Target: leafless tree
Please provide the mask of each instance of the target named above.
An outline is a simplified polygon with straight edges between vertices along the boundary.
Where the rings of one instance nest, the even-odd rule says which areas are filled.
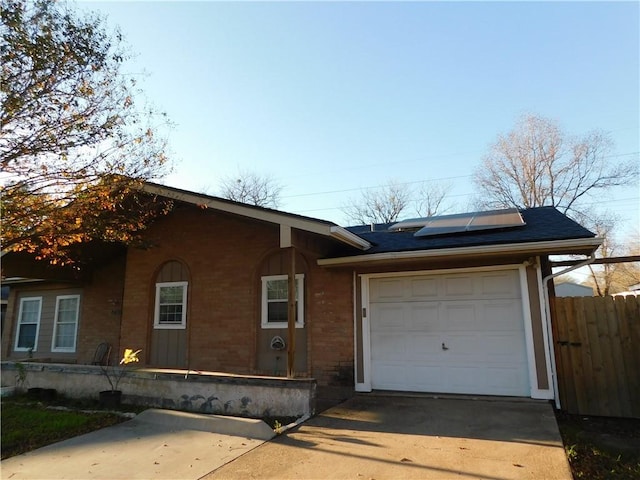
[[[342,207],[342,211],[347,215],[350,221],[360,224],[379,223],[389,223],[397,221],[399,217],[408,206],[412,193],[409,188],[395,181],[390,181],[388,184],[378,188],[374,188],[363,190],[360,199],[351,199],[347,204]]]
[[[618,263],[607,263],[600,265],[589,265],[590,277],[588,282],[599,296],[604,296],[626,290],[632,285],[640,283],[640,262],[622,262]],[[603,243],[600,252],[601,257],[632,256],[640,254],[640,242],[637,235],[632,235],[623,242],[617,242],[611,232],[615,228],[616,220],[603,216],[593,221],[590,227],[598,236],[603,238]]]
[[[447,192],[451,190],[452,186],[451,184],[436,183],[428,183],[424,182],[418,190],[418,196],[416,202],[416,211],[419,217],[430,217],[442,214],[452,207],[446,203]]]
[[[283,187],[272,177],[268,175],[261,175],[257,173],[246,171],[240,171],[235,175],[231,175],[221,180],[220,196],[227,199],[262,207],[278,208],[280,201],[280,195]]]
[[[526,208],[541,206],[554,206],[564,213],[582,211],[580,203],[590,195],[613,187],[632,184],[638,177],[638,162],[616,162],[612,153],[612,142],[608,134],[596,130],[580,137],[571,137],[564,132],[554,120],[530,114],[520,118],[513,130],[504,135],[500,135],[475,173],[474,180],[486,208],[507,208],[511,207]]]

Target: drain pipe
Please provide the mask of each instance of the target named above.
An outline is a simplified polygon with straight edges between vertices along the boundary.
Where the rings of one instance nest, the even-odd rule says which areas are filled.
[[[557,409],[561,409],[559,394],[558,380],[555,357],[554,339],[551,324],[551,314],[549,294],[548,281],[559,276],[590,264],[595,260],[595,249],[591,254],[589,258],[575,265],[556,273],[549,274],[542,279],[545,315],[546,316],[547,336],[549,340],[550,359],[551,361],[553,382],[555,405]]]

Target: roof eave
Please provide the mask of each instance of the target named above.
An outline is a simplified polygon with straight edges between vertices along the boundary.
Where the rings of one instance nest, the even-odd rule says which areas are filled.
[[[603,240],[599,238],[588,238],[584,239],[574,239],[534,242],[491,245],[482,245],[467,247],[446,248],[442,249],[390,252],[321,259],[317,261],[318,265],[330,267],[334,266],[367,265],[397,261],[445,258],[455,256],[487,256],[501,254],[550,254],[554,255],[571,254],[582,254],[589,255],[599,247]]]
[[[223,201],[209,196],[177,190],[159,185],[151,184],[144,184],[142,188],[145,192],[179,201],[209,208],[224,212],[279,225],[284,225],[301,230],[333,238],[341,242],[365,251],[372,246],[369,242],[341,227],[328,222],[301,217],[291,214],[258,208],[240,203]]]
[[[364,239],[340,226],[333,226],[330,228],[331,236],[347,244],[365,251],[371,248],[371,244]]]

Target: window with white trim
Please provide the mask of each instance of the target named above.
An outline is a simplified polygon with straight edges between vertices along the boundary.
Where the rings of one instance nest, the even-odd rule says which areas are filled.
[[[180,282],[165,282],[156,284],[156,294],[154,324],[155,329],[186,329],[186,323],[187,291],[188,286],[188,282],[182,281]]]
[[[262,328],[287,328],[288,324],[288,275],[262,276],[262,313],[261,322]],[[295,276],[296,288],[296,320],[295,324],[296,328],[302,328],[304,325],[304,274],[298,274]]]
[[[18,322],[16,334],[15,351],[36,351],[42,304],[42,297],[25,297],[20,300],[20,304],[18,318]]]
[[[56,307],[54,321],[54,327],[52,343],[52,352],[75,352],[76,348],[76,343],[78,323],[80,299],[80,295],[66,295],[56,297]]]

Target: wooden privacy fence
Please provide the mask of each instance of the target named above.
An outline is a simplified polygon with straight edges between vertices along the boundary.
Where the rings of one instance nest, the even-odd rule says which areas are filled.
[[[570,413],[603,416],[640,418],[640,296],[609,297],[559,297],[552,300],[554,312],[553,332],[561,408]]]

